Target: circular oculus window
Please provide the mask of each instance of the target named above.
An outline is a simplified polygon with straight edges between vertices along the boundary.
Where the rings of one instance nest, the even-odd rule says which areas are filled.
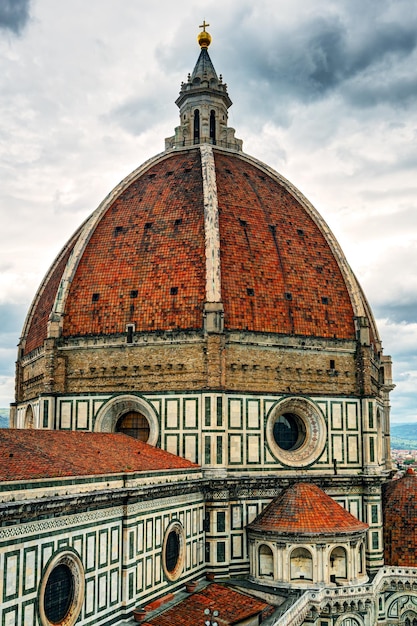
[[[50,559],[43,575],[39,591],[39,612],[41,624],[45,626],[73,626],[78,619],[84,600],[84,571],[81,561],[76,553],[71,551],[64,551],[54,556]]]
[[[324,419],[316,405],[304,398],[290,398],[281,401],[272,409],[268,417],[266,428],[267,441],[274,456],[284,465],[291,467],[303,467],[309,465],[319,458],[323,451],[326,440],[326,427]]]
[[[162,561],[165,574],[169,580],[174,581],[179,578],[184,568],[185,558],[185,534],[183,526],[177,521],[175,521],[170,524],[166,530],[163,543],[163,556]]]

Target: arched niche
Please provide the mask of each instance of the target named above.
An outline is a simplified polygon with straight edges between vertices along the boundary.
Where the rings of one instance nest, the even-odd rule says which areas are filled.
[[[34,413],[32,405],[29,404],[26,409],[24,421],[24,428],[27,429],[33,429],[35,425],[34,422]]]
[[[331,552],[329,557],[330,563],[330,576],[333,576],[337,579],[347,579],[348,575],[347,566],[347,553],[344,547],[339,546],[334,548]]]
[[[311,552],[307,549],[303,547],[298,547],[293,550],[290,555],[290,577],[291,581],[296,580],[300,580],[313,581],[313,560]]]
[[[259,546],[258,555],[258,562],[259,576],[262,577],[273,578],[274,572],[274,558],[272,550],[268,545],[264,544]]]

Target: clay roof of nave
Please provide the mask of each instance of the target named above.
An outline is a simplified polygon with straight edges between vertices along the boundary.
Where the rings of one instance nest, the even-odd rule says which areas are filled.
[[[196,464],[123,434],[101,433],[78,431],[57,431],[30,429],[0,429],[0,482],[34,480],[32,479],[76,476],[105,475],[127,473],[171,470],[198,469]]]
[[[384,537],[385,563],[392,566],[417,567],[417,475],[412,468],[409,468],[403,477],[397,480],[393,480],[384,486],[383,497],[384,521]]]
[[[296,483],[286,489],[266,507],[254,521],[248,525],[249,529],[262,532],[270,532],[281,534],[299,535],[304,534],[311,535],[348,533],[365,531],[369,526],[357,519],[317,486],[310,483]]]
[[[66,290],[62,310],[63,337],[125,333],[127,323],[134,323],[136,332],[202,329],[203,309],[206,298],[206,259],[204,224],[204,205],[200,151],[193,149],[168,152],[128,181],[119,193],[113,194],[97,218],[88,220],[79,238],[86,242],[71,255],[68,247],[41,287],[27,319],[25,354],[40,346],[47,336],[48,322],[66,262],[75,264],[70,278],[62,281]],[[221,286],[225,329],[347,339],[355,339],[354,317],[359,314],[352,305],[353,301],[363,302],[363,295],[345,279],[351,270],[341,271],[341,262],[347,262],[332,246],[333,236],[324,230],[293,190],[261,167],[260,162],[235,153],[214,148],[219,215]]]
[[[222,584],[212,583],[202,589],[199,589],[175,605],[142,622],[143,626],[171,626],[175,624],[182,626],[194,626],[199,623],[203,624],[206,617],[204,613],[206,609],[219,611],[219,617],[212,619],[223,626],[239,623],[262,612],[264,616],[270,615],[275,609],[272,605]],[[144,608],[152,609],[152,605]]]

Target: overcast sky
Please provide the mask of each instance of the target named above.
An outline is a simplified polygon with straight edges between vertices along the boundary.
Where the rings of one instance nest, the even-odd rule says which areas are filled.
[[[69,236],[120,180],[147,159],[164,149],[164,138],[171,135],[178,124],[178,110],[174,103],[182,82],[193,68],[199,52],[196,37],[203,19],[210,23],[212,61],[228,85],[229,94],[234,103],[228,119],[247,152],[274,167],[304,193],[329,223],[367,294],[377,320],[385,352],[393,357],[396,388],[392,395],[392,422],[417,421],[417,22],[416,0],[208,0],[204,3],[185,0],[0,0],[0,200],[1,222],[0,272],[0,407],[13,401],[15,352],[25,313],[45,272]]]

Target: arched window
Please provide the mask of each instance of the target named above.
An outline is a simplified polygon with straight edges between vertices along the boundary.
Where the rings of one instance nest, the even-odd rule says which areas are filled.
[[[347,557],[346,550],[342,547],[338,547],[333,549],[330,555],[330,575],[335,577],[337,579],[347,579]]]
[[[360,626],[360,622],[356,619],[352,617],[348,617],[341,622],[340,626]]]
[[[210,116],[210,143],[215,144],[216,144],[216,128],[215,111],[211,109]]]
[[[116,425],[116,432],[120,432],[144,442],[148,442],[150,431],[150,427],[147,418],[141,414],[135,411],[129,411],[120,417]]]
[[[194,123],[193,132],[194,144],[196,144],[200,143],[200,113],[198,109],[197,108],[194,112]]]
[[[290,576],[291,580],[313,580],[313,566],[312,555],[307,549],[303,548],[297,548],[293,550],[290,556]]]
[[[274,568],[274,563],[273,554],[271,548],[264,544],[260,546],[258,554],[259,556],[259,576],[264,577],[269,577],[273,578]]]

